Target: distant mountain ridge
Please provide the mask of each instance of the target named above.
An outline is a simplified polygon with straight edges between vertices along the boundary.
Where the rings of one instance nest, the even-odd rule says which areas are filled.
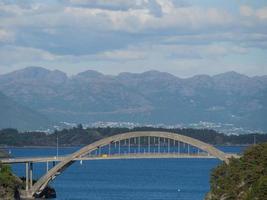
[[[7,74],[0,75],[0,89],[5,95],[26,106],[41,113],[50,119],[56,121],[63,121],[80,123],[84,123],[98,121],[129,121],[143,123],[162,123],[169,124],[190,123],[202,121],[229,123],[239,126],[258,129],[267,130],[267,76],[260,76],[250,77],[234,72],[228,72],[213,76],[203,75],[199,75],[188,78],[180,78],[166,72],[150,71],[142,73],[122,73],[116,76],[105,75],[93,70],[89,70],[70,77],[63,72],[56,70],[52,71],[39,67],[30,67]]]

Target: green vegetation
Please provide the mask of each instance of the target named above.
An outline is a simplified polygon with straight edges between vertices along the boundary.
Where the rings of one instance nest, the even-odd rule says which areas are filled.
[[[126,132],[133,131],[164,131],[177,133],[198,139],[204,142],[215,145],[238,145],[243,144],[245,145],[254,143],[254,135],[257,141],[263,142],[267,142],[267,134],[256,134],[240,135],[238,136],[234,135],[228,136],[217,132],[213,130],[201,129],[167,129],[161,128],[141,127],[132,129],[124,128],[88,128],[84,129],[80,124],[79,126],[69,129],[64,129],[60,131],[56,131],[52,134],[48,134],[41,132],[25,132],[21,133],[14,129],[6,129],[0,130],[0,146],[55,146],[56,144],[57,136],[59,139],[59,146],[80,146],[88,144],[100,139],[113,135]]]
[[[264,143],[251,147],[245,151],[244,155],[239,159],[231,159],[229,165],[223,163],[213,170],[211,177],[211,192],[207,196],[206,200],[222,200],[220,199],[229,200],[267,200],[267,143]]]
[[[0,199],[10,200],[14,199],[17,189],[23,185],[22,181],[13,175],[11,170],[10,166],[6,165],[2,165],[0,162]]]

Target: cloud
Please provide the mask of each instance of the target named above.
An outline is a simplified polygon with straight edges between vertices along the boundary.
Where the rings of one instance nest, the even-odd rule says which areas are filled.
[[[240,7],[240,14],[247,17],[253,17],[257,18],[261,20],[267,20],[267,7],[263,7],[258,9],[255,9],[247,5],[243,5],[241,6]]]
[[[256,12],[256,16],[261,19],[263,20],[267,20],[267,7],[263,7],[265,8],[258,9]]]
[[[68,0],[67,2],[72,6],[87,8],[93,9],[91,8],[106,10],[121,11],[125,11],[142,9],[147,8],[150,12],[152,14],[156,16],[161,16],[162,12],[161,9],[161,5],[157,2],[160,0],[110,0]]]
[[[0,27],[0,43],[3,42],[8,42],[13,41],[15,36],[14,37],[14,33],[8,30],[2,29]]]
[[[105,59],[106,60],[110,60],[123,61],[138,60],[145,59],[146,57],[146,52],[142,52],[139,48],[138,50],[134,49],[126,49],[124,50],[120,50],[108,51],[98,54],[97,58]]]
[[[66,2],[70,4],[68,5],[79,7],[96,8],[100,9],[113,10],[123,10],[125,11],[131,9],[135,9],[140,8],[144,6],[145,1],[141,0],[138,1],[134,0],[110,0],[112,1],[104,0],[68,0],[64,2]]]
[[[52,61],[59,57],[48,52],[38,49],[23,47],[14,46],[6,45],[7,46],[2,46],[0,49],[0,55],[1,65],[8,65],[12,64],[29,62],[40,61]]]
[[[241,15],[246,16],[250,16],[254,15],[254,11],[251,7],[246,5],[242,5],[241,7],[240,5],[240,11]]]
[[[214,8],[210,8],[206,9],[198,7],[175,7],[172,3],[168,4],[158,3],[157,6],[159,11],[157,11],[158,15],[152,15],[149,7],[145,7],[141,9],[133,9],[125,11],[111,10],[94,9],[85,7],[66,7],[64,10],[65,14],[72,16],[78,22],[82,21],[84,26],[90,26],[93,21],[97,22],[102,25],[101,29],[130,32],[134,33],[147,32],[154,30],[158,30],[182,28],[186,31],[192,30],[196,31],[204,27],[211,26],[222,26],[227,25],[232,22],[232,16],[228,13],[219,9]],[[96,24],[95,28],[99,28]]]
[[[143,68],[167,64],[176,66],[181,65],[196,66],[201,62],[214,64],[215,60],[223,66],[223,58],[234,57],[233,62],[245,64],[243,60],[249,57],[256,62],[259,51],[267,51],[267,7],[262,6],[244,5],[237,6],[231,2],[225,3],[214,1],[210,4],[203,2],[176,0],[46,0],[16,0],[12,1],[4,0],[0,2],[0,48],[1,58],[0,65],[21,65],[29,63],[59,65],[79,63],[84,66],[94,64],[105,66],[109,65],[114,66],[124,64],[126,72],[132,66],[139,66]],[[260,63],[265,63],[262,58]]]

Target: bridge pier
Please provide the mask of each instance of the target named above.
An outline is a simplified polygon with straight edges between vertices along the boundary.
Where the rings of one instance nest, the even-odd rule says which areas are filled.
[[[148,137],[148,152],[150,152],[150,137]]]
[[[190,145],[188,144],[187,143],[188,147],[188,155],[190,155]]]
[[[141,150],[140,145],[140,137],[138,137],[138,153],[140,153],[140,148]]]
[[[26,162],[25,164],[25,168],[26,172],[24,173],[26,173],[26,177],[24,178],[26,178],[25,183],[26,181],[26,188],[25,188],[27,192],[29,189],[29,162]]]
[[[131,151],[130,149],[131,145],[130,147],[131,142],[130,144],[130,137],[128,140],[128,153],[132,152]]]
[[[49,170],[49,162],[47,160],[46,165],[46,172],[50,171]]]
[[[168,139],[168,153],[170,153],[170,139]]]
[[[33,164],[34,163],[30,162],[30,189],[33,185]]]
[[[121,141],[119,139],[119,143],[118,141],[119,145],[118,149],[119,147],[119,156],[121,152]]]
[[[25,165],[25,179],[26,177],[25,183],[26,187],[25,188],[26,191],[30,191],[29,190],[33,185],[33,162],[26,162]]]
[[[29,200],[36,199],[31,195],[30,191],[22,190],[20,192],[20,198],[23,200]]]

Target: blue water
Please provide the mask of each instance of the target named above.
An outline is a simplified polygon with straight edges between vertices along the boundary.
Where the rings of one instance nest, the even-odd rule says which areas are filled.
[[[58,200],[87,200],[177,200],[201,200],[209,190],[209,178],[211,170],[221,162],[215,159],[141,159],[139,160],[105,160],[83,161],[82,166],[78,161],[68,168],[59,176],[50,184],[56,189]],[[44,156],[52,156],[56,155],[56,150],[52,148],[12,148],[11,150],[13,157]],[[44,174],[46,170],[46,164],[41,163],[39,164],[34,164],[34,178],[38,178]],[[25,176],[25,166],[22,164],[13,165],[14,172],[20,176]],[[59,148],[59,154],[62,155],[68,154],[79,149],[77,146],[72,148]],[[239,152],[243,151],[243,147],[218,147],[226,152]]]

